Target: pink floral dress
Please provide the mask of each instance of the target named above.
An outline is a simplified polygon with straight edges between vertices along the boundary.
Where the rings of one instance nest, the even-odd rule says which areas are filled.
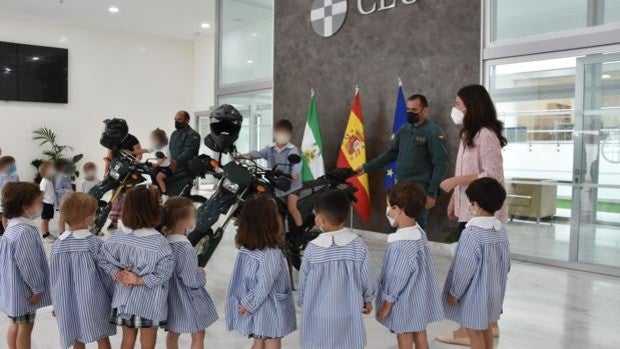
[[[459,146],[456,164],[455,176],[463,176],[476,175],[480,178],[485,177],[490,177],[495,179],[504,185],[504,178],[502,148],[499,140],[495,132],[487,128],[482,128],[474,138],[474,147],[466,147],[462,139]],[[469,201],[465,193],[467,186],[457,186],[454,191],[452,198],[454,202],[454,213],[458,218],[458,222],[467,222],[471,217],[469,210]],[[505,223],[507,219],[507,211],[506,202],[504,205],[495,215],[499,220]]]

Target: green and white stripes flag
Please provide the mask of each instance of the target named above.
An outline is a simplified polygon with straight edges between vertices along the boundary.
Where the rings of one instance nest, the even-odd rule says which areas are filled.
[[[320,132],[316,102],[316,97],[312,89],[311,95],[311,99],[305,127],[301,149],[302,153],[302,177],[303,181],[312,180],[325,175],[323,155],[323,144]]]

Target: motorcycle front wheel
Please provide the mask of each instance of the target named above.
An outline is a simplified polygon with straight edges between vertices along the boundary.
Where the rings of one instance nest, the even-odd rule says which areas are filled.
[[[219,244],[223,236],[223,231],[219,227],[215,232],[211,229],[204,233],[204,237],[195,245],[195,249],[197,254],[198,260],[198,265],[204,268],[212,256],[215,250]]]

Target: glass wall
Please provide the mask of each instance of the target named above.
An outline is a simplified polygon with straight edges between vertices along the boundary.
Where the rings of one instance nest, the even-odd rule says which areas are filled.
[[[503,0],[492,0],[491,5],[493,19],[491,31],[491,41],[521,38],[533,35],[591,27],[620,21],[620,1],[614,0]]]
[[[273,120],[272,91],[263,91],[261,92],[254,92],[231,96],[224,96],[220,98],[220,103],[233,105],[243,116],[243,124],[237,145],[238,152],[244,153],[264,147],[272,142],[272,124]]]
[[[221,2],[221,20],[220,33],[221,37],[220,60],[221,69],[220,74],[221,85],[240,83],[247,81],[263,79],[271,79],[273,75],[273,0],[257,0],[247,1],[227,0]]]

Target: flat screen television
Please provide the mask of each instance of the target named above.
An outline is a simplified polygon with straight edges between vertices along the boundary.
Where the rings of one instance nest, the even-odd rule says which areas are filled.
[[[68,49],[0,42],[0,100],[11,101],[41,102],[52,103],[68,103]]]

